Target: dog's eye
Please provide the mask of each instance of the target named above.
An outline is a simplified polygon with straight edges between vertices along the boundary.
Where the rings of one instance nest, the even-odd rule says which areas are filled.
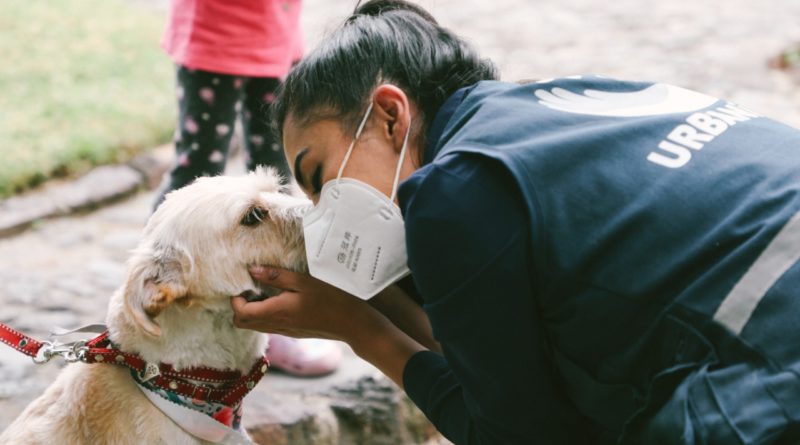
[[[240,222],[241,225],[252,227],[257,225],[261,223],[267,216],[267,210],[260,207],[253,207],[246,213]]]

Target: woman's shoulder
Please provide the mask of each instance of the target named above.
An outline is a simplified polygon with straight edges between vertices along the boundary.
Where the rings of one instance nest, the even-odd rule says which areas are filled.
[[[428,298],[444,294],[472,278],[512,245],[527,246],[524,240],[529,232],[527,207],[513,179],[504,166],[495,160],[472,153],[459,153],[443,157],[419,170],[404,183],[399,196],[404,219],[409,266],[420,284],[420,292]]]
[[[401,208],[407,221],[422,215],[429,217],[433,211],[443,217],[457,217],[465,212],[501,212],[504,207],[515,206],[519,203],[518,194],[518,187],[507,167],[495,159],[476,152],[463,151],[454,151],[440,157],[416,171],[401,184],[398,195]]]

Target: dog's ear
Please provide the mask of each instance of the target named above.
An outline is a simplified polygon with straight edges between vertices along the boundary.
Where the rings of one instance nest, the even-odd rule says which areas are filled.
[[[184,267],[188,261],[186,257],[176,249],[166,248],[153,251],[143,252],[134,255],[128,280],[125,287],[125,306],[126,310],[136,324],[146,332],[154,336],[160,335],[161,330],[154,318],[173,302],[187,298],[187,290],[184,278]]]

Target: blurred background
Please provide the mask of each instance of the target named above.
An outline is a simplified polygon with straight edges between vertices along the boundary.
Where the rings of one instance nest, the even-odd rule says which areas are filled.
[[[93,165],[126,161],[139,152],[169,140],[174,126],[174,66],[158,47],[167,9],[167,0],[72,0],[34,1],[0,0],[0,92],[0,196],[6,197],[51,178],[85,173]],[[799,126],[796,85],[785,71],[769,69],[769,61],[800,42],[799,1],[771,0],[755,3],[745,0],[656,1],[618,0],[610,3],[593,0],[501,0],[491,1],[421,0],[440,22],[465,36],[499,65],[504,80],[553,77],[574,74],[602,74],[614,77],[667,82],[728,98],[766,115]],[[354,1],[306,0],[302,20],[310,49],[353,8]]]
[[[170,144],[176,121],[174,65],[158,46],[168,10],[167,0],[0,0],[0,321],[42,336],[55,326],[70,326],[103,320],[108,295],[123,282],[128,251],[135,246],[155,195],[152,189],[174,156]],[[800,3],[796,0],[679,0],[661,1],[617,0],[612,2],[592,0],[419,0],[442,23],[468,39],[499,66],[503,80],[537,79],[579,74],[600,74],[612,77],[671,83],[728,99],[787,124],[800,128]],[[330,434],[342,443],[387,443],[436,441],[429,428],[373,370],[350,355],[342,370],[330,378],[308,381],[271,376],[259,386],[263,398],[250,402],[257,411],[261,443],[323,443],[309,434]],[[8,348],[0,348],[0,429],[4,428],[51,380],[61,364],[36,367]],[[304,0],[302,20],[309,50],[353,10],[355,1]],[[242,171],[233,159],[231,172]]]
[[[170,140],[174,125],[174,69],[157,45],[166,19],[167,0],[62,0],[38,1],[0,0],[0,160],[0,197],[6,197],[49,179],[87,172],[92,165],[125,161],[140,151]],[[800,2],[789,0],[668,1],[522,0],[472,1],[421,0],[440,22],[465,36],[500,67],[504,80],[553,77],[574,74],[602,74],[614,77],[668,82],[733,100],[759,112],[799,126],[797,88],[788,72],[799,61],[788,56],[785,70],[770,69],[770,60],[792,51],[800,40]],[[352,10],[355,1],[306,0],[302,18],[309,49]]]

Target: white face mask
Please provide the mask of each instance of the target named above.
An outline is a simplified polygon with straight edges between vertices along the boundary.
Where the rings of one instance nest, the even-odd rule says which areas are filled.
[[[362,299],[367,300],[409,273],[405,241],[405,229],[400,209],[394,203],[398,186],[400,170],[405,156],[410,130],[410,125],[405,135],[393,184],[391,197],[387,197],[372,186],[352,178],[342,178],[342,173],[358,138],[361,134],[372,109],[371,103],[346,153],[336,179],[328,182],[322,188],[318,204],[303,217],[306,252],[310,274],[315,277]]]

